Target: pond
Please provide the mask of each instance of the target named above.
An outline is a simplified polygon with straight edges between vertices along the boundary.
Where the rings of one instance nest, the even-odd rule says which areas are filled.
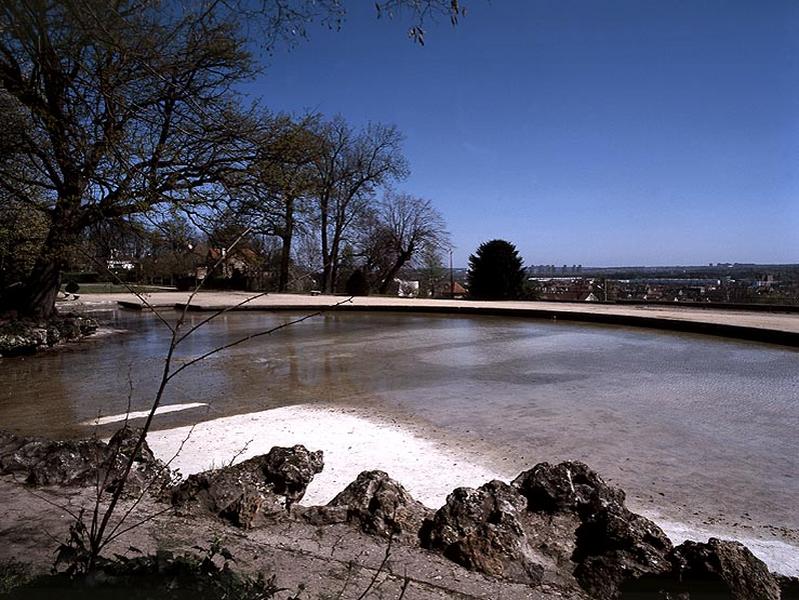
[[[171,428],[202,420],[295,404],[330,404],[372,408],[398,419],[430,425],[431,435],[447,435],[467,449],[479,448],[486,460],[512,474],[541,461],[581,459],[627,491],[632,504],[675,518],[731,528],[747,533],[797,542],[799,479],[799,352],[785,347],[639,329],[494,317],[464,317],[382,313],[337,313],[315,318],[232,348],[185,371],[167,391],[165,404],[204,403],[211,406],[159,415],[155,428]],[[64,351],[0,361],[0,427],[27,434],[73,436],[90,434],[96,416],[120,413],[147,408],[157,383],[168,337],[153,315],[111,310],[99,316],[115,331]],[[216,346],[285,322],[293,315],[251,312],[226,315],[197,331],[178,350],[180,362]],[[206,315],[192,314],[189,321],[197,322]],[[101,428],[104,436],[115,426]]]

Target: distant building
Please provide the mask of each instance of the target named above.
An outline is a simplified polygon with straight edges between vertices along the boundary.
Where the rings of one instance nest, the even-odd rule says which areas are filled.
[[[456,280],[451,287],[448,283],[443,285],[441,291],[439,295],[442,298],[452,298],[456,299],[465,297],[467,290],[459,283]]]
[[[546,301],[579,302],[598,302],[599,298],[595,292],[595,288],[596,284],[595,280],[578,277],[530,277],[527,281],[534,281],[538,284],[540,292],[539,299]]]

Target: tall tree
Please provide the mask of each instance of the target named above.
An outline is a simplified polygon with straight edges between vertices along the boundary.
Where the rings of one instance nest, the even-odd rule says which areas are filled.
[[[192,203],[198,196],[192,192],[213,184],[241,161],[240,130],[249,124],[226,95],[232,85],[251,71],[250,59],[233,24],[186,5],[124,0],[73,0],[32,2],[7,0],[0,10],[0,85],[24,115],[28,126],[13,152],[30,166],[24,177],[0,164],[0,184],[14,197],[43,211],[49,218],[50,228],[38,255],[19,308],[35,316],[48,316],[52,311],[67,250],[76,243],[85,228],[102,221],[145,212],[163,203]]]
[[[516,299],[522,296],[525,273],[522,260],[513,244],[504,240],[497,239],[482,243],[469,259],[469,269],[467,277],[469,296],[476,299],[495,300],[503,300]]]
[[[304,227],[310,211],[310,196],[315,188],[314,162],[318,156],[320,144],[310,127],[318,121],[317,117],[307,117],[296,122],[285,116],[263,118],[256,142],[258,149],[255,158],[246,170],[234,178],[232,185],[236,198],[236,209],[250,226],[253,232],[265,236],[274,236],[280,240],[280,252],[277,287],[279,291],[286,291],[289,283],[293,241],[296,233]]]
[[[348,233],[364,212],[379,188],[408,175],[408,165],[401,148],[402,136],[395,127],[372,123],[360,131],[355,131],[339,116],[319,127],[318,134],[322,150],[315,162],[317,185],[315,195],[318,206],[321,251],[323,262],[323,291],[334,292],[338,271],[339,255]]]

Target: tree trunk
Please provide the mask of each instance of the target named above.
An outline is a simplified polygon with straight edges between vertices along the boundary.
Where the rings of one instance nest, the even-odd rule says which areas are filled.
[[[281,258],[278,285],[278,292],[286,292],[288,288],[292,239],[291,235],[286,235],[281,238],[282,240]]]
[[[401,268],[405,265],[412,255],[412,251],[400,253],[394,264],[381,281],[377,292],[381,294],[386,294],[391,283]]]
[[[322,292],[330,294],[332,286],[332,271],[331,258],[328,245],[328,203],[327,199],[322,199],[320,204],[321,214],[321,246],[323,263]]]
[[[283,292],[287,291],[289,279],[289,273],[291,257],[291,249],[294,225],[294,202],[292,198],[286,199],[285,223],[285,227],[281,237],[282,243],[280,267],[278,285],[278,291]]]
[[[20,315],[40,319],[47,319],[56,313],[55,304],[61,283],[61,271],[67,266],[67,258],[82,229],[74,211],[64,208],[57,208],[53,215],[49,231],[30,276],[25,283],[24,289],[15,303],[15,307]]]
[[[35,265],[16,306],[19,315],[40,319],[47,319],[55,314],[55,303],[61,282],[61,271],[62,265],[59,259],[40,256]]]
[[[329,261],[330,263],[329,286],[331,293],[335,293],[338,276],[338,267],[340,244],[341,241],[340,236],[337,232],[334,237],[330,253],[330,257]]]

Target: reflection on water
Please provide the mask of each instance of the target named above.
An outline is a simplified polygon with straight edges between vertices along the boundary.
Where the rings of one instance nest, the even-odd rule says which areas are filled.
[[[464,445],[483,438],[495,448],[493,459],[512,471],[542,460],[583,459],[642,499],[657,493],[666,494],[674,504],[700,501],[724,512],[745,511],[791,527],[799,526],[793,506],[799,490],[799,353],[780,347],[642,330],[496,318],[341,313],[310,320],[239,346],[200,363],[175,379],[164,400],[166,404],[192,402],[210,405],[158,417],[157,428],[185,425],[194,421],[296,403],[366,404],[433,424],[464,439]],[[98,416],[125,412],[129,394],[132,410],[146,409],[158,379],[167,342],[163,327],[148,314],[109,312],[110,325],[130,332],[89,341],[74,350],[0,361],[0,427],[49,436],[86,435],[87,428],[79,424]],[[289,315],[261,313],[230,313],[195,332],[177,351],[178,364],[224,343],[286,321]],[[205,316],[190,315],[194,323]]]

